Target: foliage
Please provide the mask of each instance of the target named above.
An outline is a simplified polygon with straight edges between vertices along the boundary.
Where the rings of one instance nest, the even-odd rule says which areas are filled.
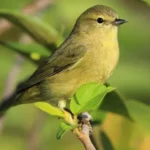
[[[37,18],[36,17],[32,17],[32,18],[19,13],[20,12],[14,12],[7,10],[1,10],[0,12],[0,16],[1,18],[5,18],[10,21],[17,25],[33,37],[37,42],[50,49],[50,50],[54,50],[56,47],[56,43],[58,34],[56,30],[53,28],[45,24]]]

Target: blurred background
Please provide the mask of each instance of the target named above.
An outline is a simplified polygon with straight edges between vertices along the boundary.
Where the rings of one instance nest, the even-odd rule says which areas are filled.
[[[150,0],[145,1],[139,0],[78,0],[74,1],[66,0],[15,0],[11,1],[7,0],[0,0],[0,9],[18,10],[31,16],[37,16],[46,23],[56,29],[61,38],[58,41],[58,45],[65,39],[70,32],[74,24],[77,17],[86,9],[94,5],[101,4],[109,6],[115,9],[121,18],[130,21],[119,28],[120,55],[120,59],[119,64],[109,81],[110,84],[115,87],[125,96],[128,101],[131,99],[135,99],[148,105],[150,104],[150,45],[150,5],[149,7]],[[12,108],[6,113],[5,118],[0,120],[0,149],[3,150],[60,150],[69,150],[83,149],[82,145],[72,133],[68,133],[60,140],[56,140],[56,134],[58,127],[60,121],[56,118],[52,117],[36,108],[31,104],[23,105]],[[95,133],[97,133],[96,137],[100,136],[100,132],[105,132],[107,136],[105,140],[109,140],[112,142],[109,145],[99,140],[99,144],[105,150],[150,150],[150,136],[148,131],[143,129],[139,124],[130,121],[119,115],[108,113],[102,124],[95,127],[94,128]],[[12,92],[19,81],[21,81],[31,75],[36,68],[36,65],[15,52],[0,45],[0,100],[4,96],[8,95]],[[33,43],[34,41],[26,34],[22,30],[3,19],[0,19],[0,40],[14,41],[26,43]],[[148,121],[150,122],[150,116]]]

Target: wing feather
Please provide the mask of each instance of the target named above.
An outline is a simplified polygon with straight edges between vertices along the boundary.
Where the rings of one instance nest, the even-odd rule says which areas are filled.
[[[72,44],[68,44],[70,45],[60,47],[58,50],[56,50],[54,54],[46,59],[37,69],[29,79],[24,83],[20,85],[17,91],[18,93],[30,87],[34,86],[34,85],[39,83],[46,78],[52,76],[65,70],[69,68],[73,65],[77,63],[80,59],[82,59],[85,53],[86,53],[86,49],[85,46],[81,45],[72,47]]]

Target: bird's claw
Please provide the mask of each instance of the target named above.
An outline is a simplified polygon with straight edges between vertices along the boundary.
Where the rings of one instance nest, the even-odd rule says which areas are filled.
[[[89,128],[90,135],[92,133],[92,129],[90,121],[91,123],[92,119],[92,118],[90,114],[86,112],[83,113],[78,117],[79,121],[79,125],[80,123],[79,127],[82,131],[82,128],[83,124],[86,124]]]

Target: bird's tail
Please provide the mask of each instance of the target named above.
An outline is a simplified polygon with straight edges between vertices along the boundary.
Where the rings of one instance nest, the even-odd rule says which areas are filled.
[[[32,103],[39,101],[41,101],[41,97],[39,92],[39,88],[38,88],[35,86],[29,90],[23,91],[19,93],[17,91],[9,97],[2,100],[2,102],[0,104],[0,117],[2,113],[3,115],[5,112],[6,111],[11,107],[21,104]]]
[[[10,107],[17,105],[16,104],[17,97],[16,94],[11,95],[10,97],[6,98],[4,98],[0,104],[0,116],[4,114],[6,110],[7,111]]]

